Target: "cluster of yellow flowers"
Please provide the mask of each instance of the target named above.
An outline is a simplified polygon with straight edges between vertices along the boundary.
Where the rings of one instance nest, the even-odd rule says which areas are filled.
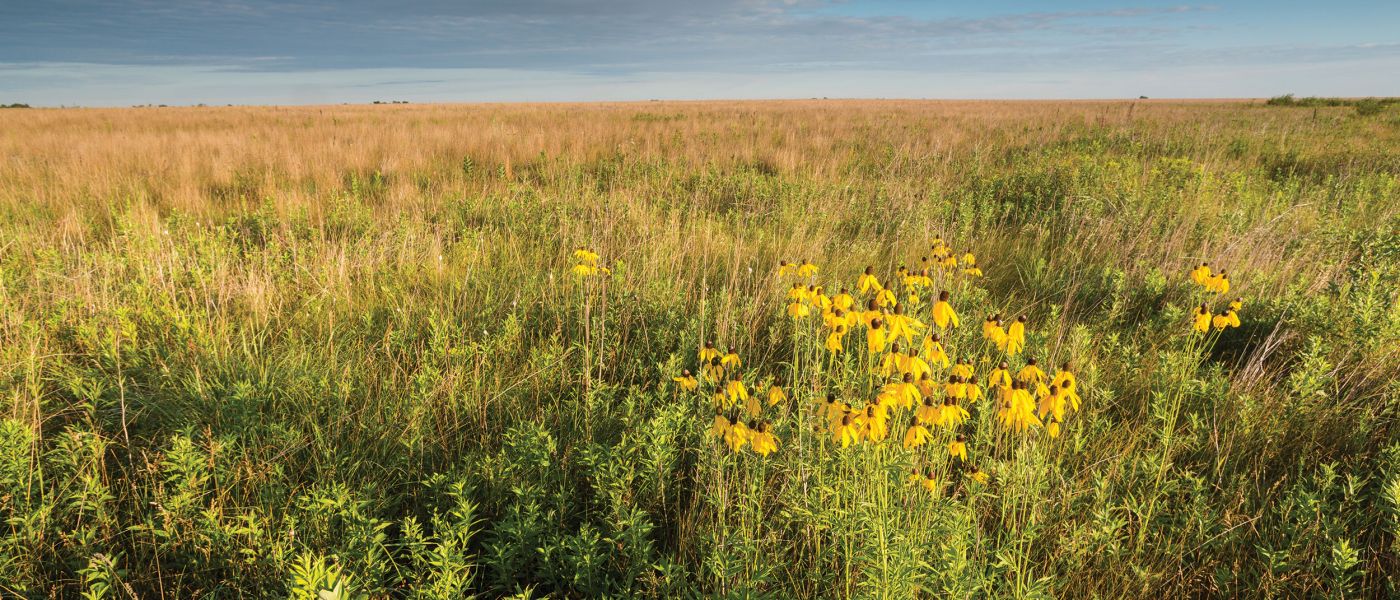
[[[709,432],[712,436],[723,441],[731,450],[737,452],[746,447],[763,456],[767,456],[778,449],[779,438],[771,431],[771,422],[761,418],[764,406],[758,394],[751,394],[740,373],[743,362],[732,346],[723,354],[710,342],[706,342],[698,353],[701,377],[697,378],[689,369],[673,379],[683,391],[696,391],[704,383],[711,387],[711,398],[716,414]],[[779,385],[769,381],[765,394],[767,407],[775,407],[788,399],[787,394]],[[747,424],[736,412],[740,408],[750,419]]]
[[[572,253],[576,263],[571,270],[574,274],[581,278],[591,277],[601,273],[605,275],[610,274],[610,270],[606,267],[599,265],[599,254],[580,246]]]
[[[1237,297],[1228,303],[1225,309],[1217,313],[1211,311],[1209,301],[1200,303],[1193,316],[1193,329],[1200,333],[1206,333],[1211,329],[1220,330],[1239,327],[1241,323],[1238,314],[1243,305],[1243,298]],[[1224,270],[1214,274],[1207,263],[1203,262],[1189,273],[1191,280],[1207,292],[1216,294],[1217,299],[1230,291],[1230,282]]]
[[[854,293],[844,286],[831,296],[815,280],[819,268],[808,261],[782,261],[777,269],[780,279],[794,278],[787,294],[786,314],[798,322],[819,313],[828,360],[838,360],[849,351],[845,339],[852,331],[863,330],[865,367],[878,385],[874,397],[855,407],[832,393],[814,405],[833,445],[842,448],[863,444],[880,444],[891,438],[891,426],[907,423],[899,439],[904,450],[915,450],[935,443],[974,480],[985,481],[988,475],[968,462],[969,433],[963,427],[971,416],[967,408],[989,395],[996,400],[997,419],[1011,433],[1043,429],[1052,438],[1057,437],[1068,412],[1080,409],[1077,382],[1068,362],[1051,378],[1031,358],[1013,375],[1005,359],[987,376],[985,391],[970,357],[951,361],[942,337],[961,325],[948,288],[938,291],[934,303],[926,304],[936,285],[954,288],[957,278],[977,278],[983,275],[972,252],[959,257],[945,241],[936,238],[917,271],[899,265],[889,286],[882,283],[871,266],[857,280]],[[717,413],[709,432],[736,452],[747,446],[765,456],[777,449],[777,440],[761,417],[762,404],[750,395],[737,371],[741,361],[732,348],[722,356],[710,341],[699,352],[700,380],[688,370],[673,379],[685,390],[698,390],[704,381],[713,382],[712,400]],[[1004,328],[1000,315],[990,315],[983,324],[983,337],[988,344],[980,350],[1009,360],[1025,352],[1027,319],[1023,315]],[[770,407],[788,399],[782,389],[771,384],[766,396]],[[751,420],[747,425],[732,409],[741,405]],[[915,475],[930,490],[936,484],[916,470]],[[925,310],[930,324],[918,318]]]

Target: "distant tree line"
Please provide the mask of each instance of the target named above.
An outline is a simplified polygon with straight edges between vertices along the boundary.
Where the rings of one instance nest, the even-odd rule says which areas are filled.
[[[7,104],[0,105],[0,108],[31,108],[31,106],[27,104],[21,103],[13,103]]]
[[[1359,115],[1369,115],[1376,114],[1384,110],[1389,105],[1400,103],[1400,98],[1395,97],[1369,98],[1306,97],[1298,98],[1293,94],[1286,94],[1268,99],[1265,104],[1269,106],[1300,107],[1355,107]]]

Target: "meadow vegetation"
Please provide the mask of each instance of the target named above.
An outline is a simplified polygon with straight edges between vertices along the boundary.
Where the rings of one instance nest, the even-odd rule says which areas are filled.
[[[909,597],[1395,597],[1400,591],[1400,109],[1228,102],[1026,102],[798,101],[537,105],[395,105],[276,108],[35,109],[0,113],[0,597],[32,598]],[[953,363],[965,362],[987,397],[965,400],[966,422],[929,424],[927,441],[905,444],[914,406],[893,408],[887,439],[842,439],[828,397],[859,412],[887,391],[886,348],[867,345],[868,323],[852,323],[835,355],[823,304],[847,287],[862,311],[876,293],[857,289],[867,265],[921,328],[906,350],[936,332]],[[1034,357],[1050,378],[1072,370],[1080,405],[1055,423],[1006,428],[988,377],[1004,360],[1016,375]],[[1025,317],[1023,352],[984,339],[984,319]],[[896,276],[899,267],[921,272],[937,238],[949,245],[957,269],[932,268],[928,285]],[[1202,300],[1217,309],[1239,296],[1238,326],[1192,328]],[[1203,262],[1230,275],[1227,295],[1204,290],[1189,274]],[[741,360],[707,379],[698,355],[707,342]],[[772,440],[737,439],[715,420],[735,415]],[[944,290],[962,325],[938,327],[932,310]],[[941,402],[949,367],[932,364],[939,385],[918,391]],[[964,253],[974,253],[981,277],[965,273]],[[960,433],[968,458],[948,455]]]

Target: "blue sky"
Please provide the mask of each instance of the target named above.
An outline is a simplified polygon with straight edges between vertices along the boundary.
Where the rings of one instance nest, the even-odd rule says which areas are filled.
[[[536,101],[826,97],[995,98],[1253,97],[1282,94],[1363,96],[1400,94],[1400,1],[1174,3],[1145,0],[1082,0],[1071,2],[864,0],[517,0],[371,2],[364,0],[215,1],[83,0],[0,0],[0,101],[42,105],[219,104],[293,104],[373,101]]]

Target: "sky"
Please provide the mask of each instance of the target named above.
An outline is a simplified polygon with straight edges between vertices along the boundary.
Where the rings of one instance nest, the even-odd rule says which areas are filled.
[[[378,2],[363,0],[179,0],[0,0],[0,104],[115,106],[142,104],[320,104],[375,101],[447,102],[790,98],[1008,98],[1265,97],[1283,94],[1339,96],[1400,96],[1400,0],[1250,1],[1187,4],[1146,0],[1080,0],[1060,2],[868,0],[445,0]]]

